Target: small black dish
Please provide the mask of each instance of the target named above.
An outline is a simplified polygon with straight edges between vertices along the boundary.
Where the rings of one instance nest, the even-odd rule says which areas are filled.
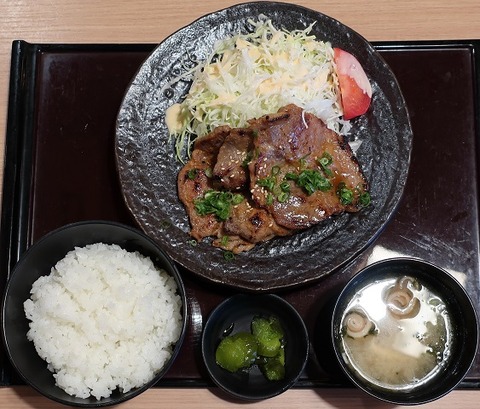
[[[399,405],[412,405],[423,404],[439,399],[458,386],[469,370],[476,356],[478,340],[478,325],[476,313],[471,300],[463,287],[450,273],[428,262],[410,258],[394,258],[381,261],[367,266],[350,280],[338,297],[333,313],[331,327],[331,337],[337,360],[346,376],[358,387],[370,395],[383,401]],[[395,379],[393,382],[390,373],[381,368],[394,368],[396,373],[406,373],[403,361],[415,362],[414,368],[426,356],[437,364],[428,375],[420,376],[413,382]],[[350,335],[349,352],[342,346],[348,336],[346,332],[347,311],[365,312],[366,320],[374,323],[367,335]],[[362,349],[363,357],[369,348],[376,348],[374,356],[369,362],[368,372],[375,366],[375,382],[372,375],[368,381],[357,371],[362,365],[360,358],[353,357],[353,348],[360,348],[358,342],[364,342]],[[405,315],[399,316],[390,296],[397,297],[399,287],[402,291],[409,288],[412,304],[398,299],[396,305],[412,307],[401,310]],[[383,344],[377,339],[387,332],[395,334],[388,345]],[[376,299],[388,300],[387,304],[377,303]],[[408,285],[402,277],[412,277]],[[399,325],[385,326],[393,320]],[[376,285],[383,292],[371,290]],[[448,336],[443,328],[450,328]],[[382,288],[384,282],[392,283]],[[382,357],[382,364],[378,360],[378,356]]]
[[[187,304],[184,284],[175,265],[154,241],[138,230],[117,223],[104,221],[85,221],[64,226],[44,236],[24,253],[14,268],[8,282],[3,301],[2,326],[3,337],[8,355],[14,367],[26,383],[48,398],[65,405],[81,407],[100,407],[118,404],[138,395],[157,383],[166,373],[179,353],[185,335],[187,320]],[[32,342],[27,339],[29,324],[24,312],[23,303],[29,298],[32,285],[39,277],[50,273],[52,267],[70,251],[77,247],[81,247],[95,243],[116,244],[130,252],[137,251],[141,254],[150,258],[156,266],[165,270],[176,280],[177,292],[182,302],[182,323],[181,334],[173,349],[172,355],[163,368],[153,379],[141,387],[133,389],[125,393],[115,389],[108,398],[97,399],[93,397],[83,398],[72,396],[56,385],[53,375],[47,368],[47,363],[39,357]]]
[[[300,315],[290,304],[280,297],[272,294],[250,295],[239,294],[228,298],[215,308],[208,318],[202,334],[202,356],[208,372],[214,383],[226,392],[237,398],[253,401],[271,398],[284,392],[292,386],[298,379],[303,371],[307,361],[309,349],[309,339],[306,327]],[[247,370],[232,373],[220,367],[216,362],[215,353],[221,339],[228,335],[243,331],[249,331],[252,320],[256,316],[277,317],[284,331],[285,337],[285,376],[283,380],[273,381],[267,380],[256,365]]]

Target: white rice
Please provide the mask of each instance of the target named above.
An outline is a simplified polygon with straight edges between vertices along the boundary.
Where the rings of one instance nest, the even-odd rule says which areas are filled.
[[[91,395],[98,399],[109,396],[117,387],[125,392],[149,382],[163,367],[172,354],[172,346],[179,338],[182,325],[181,301],[174,278],[164,271],[156,268],[150,259],[138,253],[127,252],[118,246],[96,243],[70,252],[52,268],[50,275],[41,277],[32,285],[31,298],[24,302],[25,315],[31,322],[27,337],[33,342],[40,357],[46,361],[56,380],[56,384],[70,395],[85,398]]]

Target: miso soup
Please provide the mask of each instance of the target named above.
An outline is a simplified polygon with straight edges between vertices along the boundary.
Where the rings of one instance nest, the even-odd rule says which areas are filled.
[[[432,378],[445,366],[449,358],[452,333],[451,321],[444,301],[433,291],[414,278],[404,276],[399,278],[390,278],[372,282],[364,287],[349,301],[342,317],[340,342],[342,357],[357,377],[361,377],[377,387],[400,390],[410,390]]]

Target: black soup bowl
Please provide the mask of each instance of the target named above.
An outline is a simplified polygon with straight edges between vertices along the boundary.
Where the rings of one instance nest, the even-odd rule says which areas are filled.
[[[7,285],[3,300],[2,325],[3,338],[8,355],[15,369],[26,382],[46,397],[63,404],[80,407],[97,407],[113,405],[135,397],[155,384],[165,375],[178,354],[184,338],[187,322],[187,303],[184,285],[176,266],[155,242],[143,233],[128,226],[106,221],[85,221],[64,226],[44,236],[24,253],[14,268]],[[124,392],[118,388],[114,389],[109,397],[96,398],[92,396],[85,398],[72,396],[56,385],[53,374],[47,368],[47,363],[38,355],[33,342],[27,339],[30,321],[26,317],[24,310],[24,302],[30,298],[30,292],[33,284],[39,277],[49,275],[53,266],[75,247],[83,247],[93,243],[115,244],[129,252],[137,252],[144,256],[149,257],[157,268],[162,269],[174,279],[177,288],[176,293],[181,301],[180,337],[171,348],[171,355],[154,377],[139,387]],[[82,351],[75,351],[77,355]]]
[[[336,357],[343,371],[354,384],[372,396],[386,402],[401,405],[423,404],[437,399],[447,394],[463,380],[475,359],[478,341],[478,325],[476,313],[471,300],[462,285],[450,273],[430,263],[416,259],[400,257],[377,262],[366,267],[350,280],[340,294],[336,302],[332,318],[331,335]]]
[[[207,320],[202,335],[202,356],[209,375],[216,385],[232,397],[248,401],[253,401],[271,398],[284,392],[295,384],[302,373],[307,362],[309,350],[309,339],[306,327],[301,317],[292,305],[279,296],[272,294],[237,294],[223,301],[212,311]],[[250,367],[232,372],[219,366],[216,360],[216,351],[221,341],[227,337],[240,333],[250,333],[252,329],[252,320],[259,317],[277,320],[283,330],[284,356],[284,378],[277,380],[270,380],[266,378],[259,366],[255,363]]]

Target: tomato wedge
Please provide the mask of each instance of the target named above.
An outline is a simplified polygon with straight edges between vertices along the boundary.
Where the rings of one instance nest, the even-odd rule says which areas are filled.
[[[372,89],[367,76],[358,60],[351,54],[339,48],[334,48],[334,61],[336,66],[340,89],[343,108],[343,115],[344,119],[348,120],[364,114],[368,109],[370,105],[372,94]]]

